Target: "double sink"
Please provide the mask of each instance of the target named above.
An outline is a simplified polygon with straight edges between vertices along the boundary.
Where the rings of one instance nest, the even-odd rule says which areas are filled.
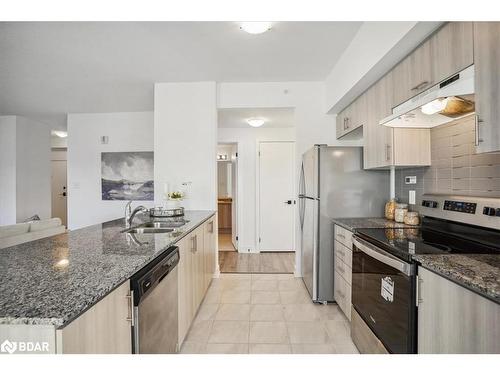
[[[155,221],[147,222],[142,224],[122,231],[123,233],[146,234],[157,234],[173,232],[177,228],[184,226],[189,221],[182,219],[184,220],[166,221]]]

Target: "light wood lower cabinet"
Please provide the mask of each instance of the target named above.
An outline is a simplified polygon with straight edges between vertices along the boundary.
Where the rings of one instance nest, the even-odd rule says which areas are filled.
[[[130,298],[130,289],[128,280],[67,326],[56,331],[56,344],[58,353],[70,354],[130,354],[132,349],[131,346],[131,314],[132,302]]]
[[[352,270],[352,232],[335,224],[334,259],[334,296],[337,303],[348,319],[351,320]]]
[[[464,353],[500,353],[500,305],[495,303],[424,268],[418,267],[419,278],[418,283],[418,353],[436,354],[443,353],[457,354]]]
[[[180,259],[178,271],[179,296],[178,302],[179,316],[178,343],[180,348],[202,301],[215,271],[216,247],[216,237],[215,233],[216,223],[216,217],[214,216],[190,233],[178,243],[180,254]]]

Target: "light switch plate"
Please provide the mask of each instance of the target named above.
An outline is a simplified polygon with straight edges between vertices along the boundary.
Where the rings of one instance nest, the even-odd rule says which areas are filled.
[[[417,182],[417,177],[415,176],[406,176],[405,179],[405,184],[416,184]]]
[[[416,203],[416,194],[415,190],[410,190],[409,193],[409,204],[415,205]]]

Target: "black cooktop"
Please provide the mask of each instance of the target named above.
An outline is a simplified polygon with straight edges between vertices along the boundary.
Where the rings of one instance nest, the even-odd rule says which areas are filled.
[[[406,260],[411,260],[413,254],[481,254],[500,253],[500,231],[492,230],[464,224],[426,217],[423,220],[421,227],[396,228],[360,229],[356,232],[358,236],[371,243],[388,251],[396,256]]]

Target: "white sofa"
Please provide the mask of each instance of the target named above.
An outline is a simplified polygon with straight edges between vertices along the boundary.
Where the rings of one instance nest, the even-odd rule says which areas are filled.
[[[67,232],[65,228],[61,223],[60,218],[52,218],[50,219],[37,220],[25,223],[21,223],[10,225],[0,226],[0,249],[47,237],[53,236],[59,234]]]

